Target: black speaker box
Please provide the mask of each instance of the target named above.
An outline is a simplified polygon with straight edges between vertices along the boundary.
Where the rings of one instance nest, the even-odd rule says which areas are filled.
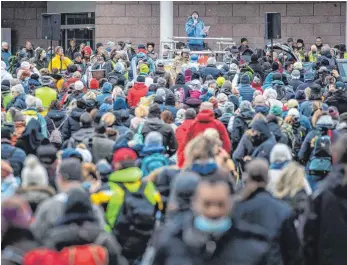
[[[267,39],[280,39],[281,37],[281,14],[279,13],[265,13],[265,34],[264,38]]]
[[[45,13],[43,14],[42,15],[42,39],[55,40],[60,40],[60,36],[61,18],[61,14]]]

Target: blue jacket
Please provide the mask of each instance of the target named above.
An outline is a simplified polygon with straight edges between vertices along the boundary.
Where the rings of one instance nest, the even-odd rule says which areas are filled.
[[[104,103],[104,99],[108,97],[112,97],[111,93],[112,91],[112,86],[105,86],[107,87],[102,87],[102,91],[101,89],[102,94],[101,94],[96,97],[96,101],[98,102],[98,106],[100,106]]]
[[[10,109],[12,107],[16,108],[20,110],[22,110],[26,109],[25,96],[27,96],[23,93],[21,94],[15,98],[7,105],[6,110],[6,111]]]
[[[263,83],[262,89],[270,88],[272,87],[273,75],[275,73],[280,73],[277,71],[273,72],[270,72],[266,77]]]
[[[15,177],[12,175],[13,176],[8,176],[5,180],[1,182],[1,200],[6,199],[14,195],[15,195],[16,191],[20,185],[20,179],[19,177]]]
[[[248,100],[246,101],[252,102],[253,100],[253,95],[255,91],[254,87],[253,89],[249,84],[241,84],[238,88],[240,95],[241,96],[243,100]]]
[[[310,118],[312,115],[312,107],[313,101],[306,101],[302,103],[299,107],[300,114],[306,116],[308,118]],[[328,106],[324,103],[323,104],[323,110],[326,111],[328,110]]]
[[[200,69],[200,71],[201,77],[205,80],[208,75],[212,75],[213,78],[216,79],[220,76],[222,75],[221,69],[220,71],[215,65],[208,65],[205,67]]]
[[[7,51],[9,52],[6,52],[2,50],[1,51],[1,60],[5,62],[7,70],[9,67],[9,59],[11,56],[11,52]]]
[[[174,120],[176,118],[176,116],[178,109],[176,107],[168,105],[164,105],[163,111],[164,109],[164,111],[166,110],[170,111],[173,117]]]
[[[276,145],[276,141],[274,136],[272,136],[269,138],[259,146],[253,151],[252,156],[254,158],[263,158],[267,160],[268,162],[270,159],[270,155],[272,148]]]
[[[9,140],[6,140],[6,139],[1,141],[1,159],[7,160],[11,163],[10,164],[13,169],[13,175],[17,177],[19,177],[21,172],[24,165],[24,162],[26,158],[26,154],[22,149],[15,147],[11,146]]]
[[[192,17],[189,17],[185,25],[185,29],[188,37],[202,37],[200,38],[206,37],[206,35],[203,31],[204,27],[205,27],[204,23],[198,17],[198,22],[194,27],[194,21]],[[203,39],[199,40],[191,39],[193,40],[188,40],[188,43],[190,44],[201,45],[202,47],[203,43]]]

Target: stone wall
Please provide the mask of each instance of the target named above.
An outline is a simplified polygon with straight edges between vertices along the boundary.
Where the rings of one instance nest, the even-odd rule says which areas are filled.
[[[174,36],[186,36],[184,25],[188,15],[196,9],[206,25],[211,25],[209,37],[233,37],[238,44],[241,37],[246,36],[252,46],[264,46],[264,12],[280,12],[282,16],[282,37],[281,41],[285,41],[288,37],[303,38],[307,46],[313,43],[316,36],[322,36],[324,42],[333,45],[339,43],[344,43],[345,29],[345,2],[244,2],[206,2],[202,1],[196,2],[174,2]],[[99,1],[96,6],[96,42],[118,41],[132,38],[134,44],[143,43],[152,40],[158,45],[160,36],[159,23],[159,2],[141,2]]]
[[[36,46],[46,47],[50,46],[50,41],[45,40],[41,40],[41,13],[45,13],[47,9],[47,2],[22,1],[18,2],[11,2],[1,1],[1,20],[3,28],[11,28],[12,47],[12,51],[14,51],[21,46],[25,46],[25,41],[28,40],[32,42]]]

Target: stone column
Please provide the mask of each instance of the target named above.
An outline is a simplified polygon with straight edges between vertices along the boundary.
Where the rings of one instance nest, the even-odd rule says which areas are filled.
[[[345,15],[345,21],[346,19],[345,26],[345,44],[347,47],[347,0],[345,6],[346,6]]]
[[[165,41],[169,40],[167,39],[173,36],[173,1],[160,1],[160,42]],[[160,52],[162,55],[162,47],[160,47]]]

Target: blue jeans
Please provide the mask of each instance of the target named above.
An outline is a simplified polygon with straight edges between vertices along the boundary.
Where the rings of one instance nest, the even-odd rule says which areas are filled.
[[[202,51],[203,49],[203,45],[201,44],[189,44],[189,49],[192,51]]]

